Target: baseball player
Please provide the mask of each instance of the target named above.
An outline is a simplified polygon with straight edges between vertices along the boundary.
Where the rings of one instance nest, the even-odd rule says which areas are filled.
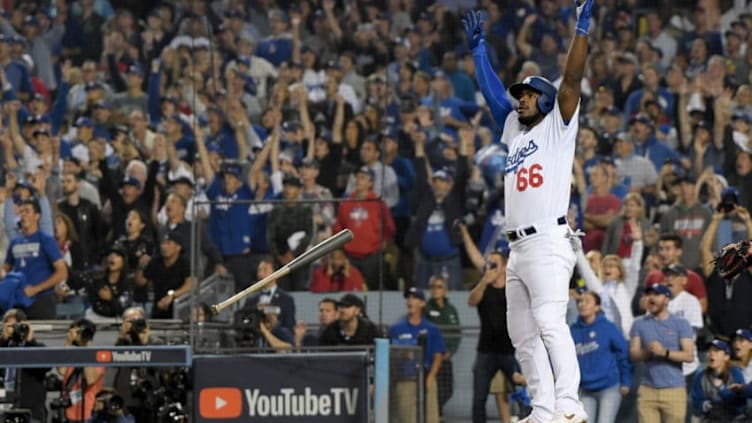
[[[548,423],[585,422],[587,417],[578,396],[580,376],[574,344],[565,320],[567,310],[569,281],[576,259],[569,238],[571,234],[565,218],[569,207],[571,175],[578,129],[580,88],[587,56],[588,40],[593,0],[577,0],[576,5],[576,33],[571,44],[559,91],[544,77],[533,76],[511,86],[509,92],[519,103],[514,111],[504,87],[491,66],[487,54],[481,12],[475,11],[467,13],[462,22],[473,54],[479,85],[496,122],[503,128],[501,142],[507,145],[509,153],[504,171],[504,197],[507,234],[511,250],[507,270],[507,317],[509,332],[532,398],[533,411],[523,422]]]

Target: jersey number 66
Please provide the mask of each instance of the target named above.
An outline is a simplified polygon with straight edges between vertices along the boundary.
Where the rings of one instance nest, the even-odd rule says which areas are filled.
[[[520,168],[516,175],[516,184],[517,190],[521,192],[526,190],[528,187],[535,188],[540,187],[544,181],[543,175],[541,174],[542,166],[536,163],[530,166],[529,168],[525,167]]]

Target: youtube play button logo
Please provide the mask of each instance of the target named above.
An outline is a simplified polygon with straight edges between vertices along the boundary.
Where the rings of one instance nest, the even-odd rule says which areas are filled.
[[[242,410],[242,394],[239,389],[231,387],[214,387],[201,390],[199,396],[199,410],[201,418],[212,419],[231,419],[240,417]]]

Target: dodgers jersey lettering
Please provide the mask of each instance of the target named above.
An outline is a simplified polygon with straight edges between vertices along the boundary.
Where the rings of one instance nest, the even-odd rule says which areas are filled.
[[[507,116],[501,141],[508,146],[509,153],[504,170],[505,210],[507,228],[511,230],[522,228],[538,223],[555,224],[555,220],[561,216],[566,216],[569,208],[572,171],[578,129],[579,103],[567,126],[562,119],[557,98],[552,111],[544,116],[542,120],[528,131],[518,120],[518,113],[513,111]]]

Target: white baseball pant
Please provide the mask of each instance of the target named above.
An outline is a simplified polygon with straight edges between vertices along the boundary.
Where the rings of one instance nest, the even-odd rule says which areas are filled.
[[[511,252],[507,268],[507,279],[506,286],[508,331],[523,373],[527,380],[533,411],[531,417],[534,422],[550,422],[557,413],[574,414],[580,417],[587,417],[578,396],[580,373],[575,349],[569,328],[565,320],[569,296],[568,289],[576,258],[569,240],[567,225],[554,226],[553,219],[551,225],[536,226],[537,233],[521,238],[511,244]]]

